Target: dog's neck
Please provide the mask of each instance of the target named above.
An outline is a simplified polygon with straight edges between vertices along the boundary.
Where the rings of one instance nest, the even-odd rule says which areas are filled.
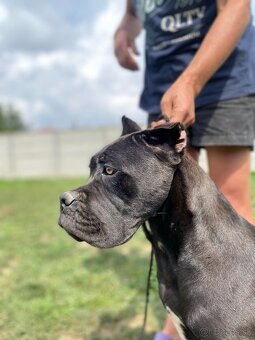
[[[163,303],[171,308],[177,315],[181,315],[181,308],[179,304],[179,279],[179,266],[185,256],[191,259],[201,253],[209,257],[216,257],[215,253],[211,253],[209,249],[222,249],[222,247],[230,248],[234,248],[236,243],[233,240],[233,233],[237,239],[241,231],[238,228],[239,223],[248,223],[239,216],[233,209],[224,197],[218,190],[212,181],[197,164],[196,162],[187,155],[184,155],[183,160],[176,170],[174,176],[168,197],[159,211],[157,215],[149,219],[149,224],[145,230],[147,238],[151,241],[157,264],[157,273],[159,284],[159,291]],[[220,214],[221,218],[216,218],[215,213]]]
[[[175,172],[170,191],[167,199],[163,205],[162,209],[158,213],[157,217],[162,213],[162,222],[170,227],[170,234],[173,228],[183,235],[188,233],[190,228],[203,228],[203,230],[214,230],[214,234],[218,228],[222,233],[222,228],[227,226],[231,228],[236,226],[236,219],[238,218],[242,219],[234,210],[225,197],[221,194],[212,180],[192,158],[188,155],[184,155],[183,159]],[[221,220],[224,220],[224,226],[220,226],[218,216],[221,213]],[[216,210],[217,212],[217,216],[215,216]],[[216,205],[218,209],[215,209]],[[215,222],[217,219],[217,225]]]
[[[213,181],[193,159],[188,155],[184,155],[183,161],[180,164],[175,174],[175,178],[172,184],[168,199],[170,199],[165,202],[171,210],[174,217],[175,218],[180,221],[182,212],[179,207],[178,211],[181,214],[176,213],[179,203],[175,198],[176,195],[180,195],[182,199],[182,208],[186,215],[188,214],[194,228],[199,232],[206,231],[211,232],[215,235],[218,231],[222,234],[224,230],[228,233],[231,230],[235,229],[239,230],[238,224],[245,222],[243,218],[239,216],[224,196],[218,189]],[[186,227],[181,222],[182,228]],[[221,218],[219,220],[219,214]]]
[[[231,242],[230,235],[232,234],[233,228],[237,229],[237,219],[240,219],[240,223],[246,223],[234,210],[216,187],[213,182],[196,163],[196,162],[187,155],[184,155],[183,159],[175,172],[170,191],[167,199],[156,216],[149,219],[150,225],[150,232],[146,232],[147,236],[152,243],[157,263],[159,281],[166,285],[177,286],[175,272],[178,271],[178,264],[183,248],[191,246],[196,247],[202,244],[205,246],[211,242],[220,243],[222,240]],[[215,216],[216,212],[221,215],[221,219]],[[217,205],[218,209],[213,208]]]

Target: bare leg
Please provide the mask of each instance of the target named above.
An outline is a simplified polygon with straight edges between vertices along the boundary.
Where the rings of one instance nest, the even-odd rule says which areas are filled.
[[[254,224],[251,199],[250,178],[250,166],[251,158],[250,149],[247,147],[235,147],[231,146],[223,147],[217,147],[214,146],[206,148],[208,157],[209,173],[211,177],[218,187],[238,213],[250,222]]]

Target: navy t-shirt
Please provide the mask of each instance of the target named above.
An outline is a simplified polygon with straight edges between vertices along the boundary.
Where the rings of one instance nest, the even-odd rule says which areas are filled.
[[[138,16],[142,22],[146,32],[146,53],[145,51],[146,65],[144,87],[140,101],[140,107],[150,113],[156,113],[160,112],[160,101],[162,96],[169,86],[173,83],[189,64],[204,38],[217,15],[216,1],[212,0],[133,0],[133,8],[134,14]],[[196,99],[196,107],[216,102],[222,100],[230,99],[255,93],[255,28],[250,24],[234,50],[228,59],[207,83],[200,94]]]

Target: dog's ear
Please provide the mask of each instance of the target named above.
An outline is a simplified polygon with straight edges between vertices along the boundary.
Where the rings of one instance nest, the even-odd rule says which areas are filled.
[[[175,150],[179,153],[183,152],[183,151],[187,146],[187,135],[186,131],[185,131],[182,126],[182,130],[181,128],[179,137],[176,142],[175,146]]]
[[[142,133],[142,137],[148,146],[154,147],[158,150],[165,151],[169,151],[170,149],[175,150],[177,154],[182,154],[187,144],[187,137],[186,132],[183,127],[181,123],[174,123],[172,124],[168,124],[159,126],[153,129],[144,130]]]
[[[121,136],[123,136],[131,133],[140,131],[141,129],[134,121],[130,119],[125,116],[123,116],[122,119],[122,125],[123,127]]]

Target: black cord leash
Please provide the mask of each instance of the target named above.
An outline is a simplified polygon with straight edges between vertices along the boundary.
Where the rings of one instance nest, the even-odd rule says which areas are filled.
[[[153,247],[151,247],[151,253],[150,258],[149,269],[147,278],[146,293],[145,306],[144,311],[144,315],[143,324],[139,338],[139,340],[143,340],[144,338],[146,325],[147,321],[148,309],[149,300],[150,288],[151,277],[153,266]]]

